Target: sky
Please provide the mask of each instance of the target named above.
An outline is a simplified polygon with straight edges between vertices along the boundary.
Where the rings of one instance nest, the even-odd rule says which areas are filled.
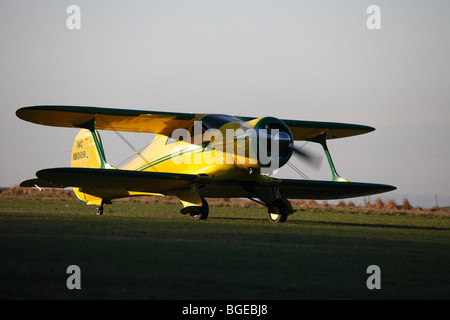
[[[447,141],[450,136],[450,2],[446,0],[415,1],[411,0],[367,1],[236,0],[82,1],[37,1],[1,0],[0,5],[0,127],[2,148],[0,186],[12,186],[35,176],[35,172],[44,168],[70,166],[70,153],[77,129],[40,126],[22,121],[15,116],[15,111],[23,106],[42,105],[72,105],[199,113],[222,113],[245,116],[272,116],[284,119],[327,121],[363,124],[375,127],[376,131],[365,135],[330,141],[328,145],[339,174],[350,181],[382,183],[397,186],[397,190],[380,196],[400,200],[406,197],[415,205],[426,207],[450,205],[450,149]],[[101,132],[108,161],[115,166],[134,152],[111,132]],[[312,179],[331,179],[331,174],[325,163],[317,173],[299,159],[291,159],[292,163]],[[66,23],[70,16],[65,10],[75,3],[81,11],[80,30],[70,30]],[[371,4],[380,7],[380,29],[370,30],[366,23],[372,14],[365,12]],[[139,150],[150,142],[151,134],[124,134]],[[286,165],[276,174],[280,177],[296,178],[297,174]],[[304,149],[319,153],[320,146],[309,144]]]

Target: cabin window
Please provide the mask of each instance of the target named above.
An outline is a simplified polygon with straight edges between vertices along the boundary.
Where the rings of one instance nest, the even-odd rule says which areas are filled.
[[[202,132],[204,132],[209,129],[219,129],[225,124],[235,122],[242,122],[241,120],[235,117],[227,115],[217,115],[213,114],[215,115],[209,115],[205,116],[198,120],[202,122]]]

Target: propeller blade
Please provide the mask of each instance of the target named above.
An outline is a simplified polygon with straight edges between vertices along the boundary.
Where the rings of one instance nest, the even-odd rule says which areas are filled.
[[[300,148],[291,143],[288,147],[297,155],[304,159],[305,160],[316,169],[319,170],[321,167],[323,158],[319,155],[314,155],[310,153],[304,151]]]

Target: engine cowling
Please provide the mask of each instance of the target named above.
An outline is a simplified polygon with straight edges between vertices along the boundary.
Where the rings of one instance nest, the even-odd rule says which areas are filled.
[[[254,128],[257,132],[258,136],[258,159],[262,167],[281,167],[287,163],[292,155],[293,151],[288,145],[293,145],[294,141],[292,133],[288,126],[281,120],[274,117],[266,117],[257,119],[254,123]],[[271,161],[267,162],[268,157],[272,159]]]

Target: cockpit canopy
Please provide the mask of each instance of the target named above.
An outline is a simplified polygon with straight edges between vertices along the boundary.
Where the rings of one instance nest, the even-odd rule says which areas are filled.
[[[198,120],[201,121],[202,127],[202,131],[205,132],[206,130],[213,129],[220,129],[224,124],[231,123],[242,122],[241,120],[235,117],[227,115],[221,115],[214,114],[210,115],[206,115]]]

